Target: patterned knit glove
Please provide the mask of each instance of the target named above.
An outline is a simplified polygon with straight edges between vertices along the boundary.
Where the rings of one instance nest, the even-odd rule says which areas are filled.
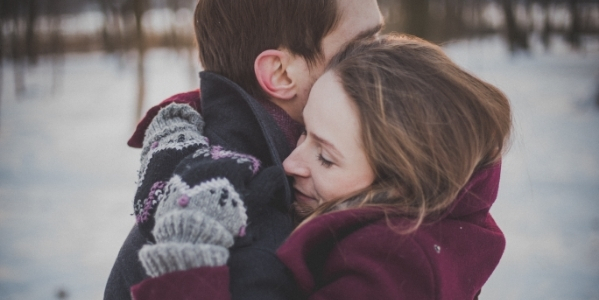
[[[242,201],[231,183],[226,178],[214,179],[189,188],[179,176],[175,176],[167,186],[167,190],[172,189],[167,197],[158,207],[156,214],[156,224],[153,231],[156,241],[155,245],[146,245],[140,250],[139,257],[146,271],[150,276],[155,277],[169,272],[186,270],[204,266],[220,266],[225,265],[229,255],[228,248],[234,244],[234,236],[244,235],[247,218]]]
[[[245,236],[245,228],[247,219],[245,206],[238,191],[245,191],[245,187],[260,165],[259,161],[252,157],[225,150],[217,146],[212,147],[203,147],[197,150],[195,154],[184,159],[175,170],[175,174],[167,184],[160,198],[155,217],[156,223],[152,232],[157,244],[144,246],[140,251],[139,257],[148,275],[155,277],[169,272],[186,270],[204,266],[220,266],[225,265],[229,256],[228,248],[234,245],[234,236]]]
[[[146,130],[142,150],[141,157],[140,182],[144,180],[143,175],[153,154],[164,149],[172,149],[183,148],[187,146],[200,144],[207,146],[206,138],[202,135],[204,124],[202,117],[198,112],[188,105],[173,103],[161,109]]]
[[[141,232],[150,240],[155,240],[150,234],[155,222],[154,215],[160,197],[164,192],[164,188],[167,182],[171,178],[176,167],[184,158],[193,154],[197,149],[208,149],[208,141],[202,134],[204,123],[198,112],[188,105],[175,103],[162,108],[146,129],[141,158],[141,164],[138,176],[138,188],[135,196],[134,209],[137,223]]]

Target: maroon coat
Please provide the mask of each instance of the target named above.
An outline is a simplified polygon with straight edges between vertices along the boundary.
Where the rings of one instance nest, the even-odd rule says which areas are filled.
[[[501,166],[498,164],[475,174],[440,221],[422,226],[413,234],[405,235],[398,234],[389,227],[382,212],[371,209],[354,209],[325,214],[298,228],[278,251],[278,256],[291,270],[300,289],[308,299],[454,299],[459,300],[474,299],[497,265],[505,248],[504,236],[488,212],[496,198]],[[391,218],[391,223],[402,222],[400,218]]]
[[[303,296],[308,299],[454,299],[459,300],[474,299],[497,265],[505,249],[505,238],[489,213],[490,208],[496,199],[501,167],[499,163],[474,174],[448,211],[435,223],[422,225],[416,232],[408,235],[398,234],[389,227],[383,213],[372,209],[352,209],[322,215],[307,223],[295,231],[277,252],[278,256],[291,271]],[[131,289],[135,299],[228,299],[228,273],[226,267],[213,268],[200,268],[188,271],[171,273],[154,279],[147,280]],[[391,223],[403,222],[400,218],[392,218]]]

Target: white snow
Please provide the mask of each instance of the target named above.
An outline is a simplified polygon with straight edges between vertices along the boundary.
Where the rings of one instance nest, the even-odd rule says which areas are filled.
[[[70,294],[69,299],[101,299],[105,283],[117,253],[134,221],[131,213],[140,151],[125,146],[135,124],[136,75],[135,57],[130,54],[124,62],[102,53],[89,54],[73,54],[67,56],[57,94],[51,94],[52,64],[47,58],[26,73],[27,93],[21,97],[15,97],[12,65],[6,65],[3,69],[2,97],[0,103],[0,241],[0,299],[51,299],[58,288],[65,288]],[[148,100],[146,108],[176,93],[197,88],[195,63],[190,63],[188,56],[165,50],[156,50],[148,53],[146,70]]]
[[[477,41],[464,41],[444,47],[448,54],[462,66],[503,90],[511,101],[513,109],[514,125],[513,145],[503,161],[502,178],[499,197],[492,210],[495,219],[506,235],[507,247],[499,266],[482,291],[481,299],[599,299],[599,177],[599,107],[594,103],[599,91],[599,53],[596,40],[588,40],[581,54],[567,51],[559,38],[554,38],[555,51],[543,52],[538,44],[530,54],[510,55],[499,37]]]
[[[0,276],[0,299],[52,299],[59,288],[67,289],[71,299],[101,299],[108,274],[119,249],[134,221],[131,212],[140,151],[126,147],[126,142],[134,127],[136,80],[135,56],[129,54],[122,60],[100,53],[67,55],[57,91],[52,93],[52,61],[47,58],[26,72],[26,93],[18,98],[15,94],[12,64],[4,62],[0,106]],[[449,55],[465,68],[501,88],[512,101],[515,123],[512,149],[504,159],[500,196],[491,212],[507,237],[507,249],[499,266],[482,291],[481,299],[599,299],[599,135],[599,107],[594,104],[599,85],[599,41],[587,38],[582,52],[572,53],[558,38],[554,38],[554,50],[546,51],[534,44],[532,53],[511,55],[499,36],[489,39],[456,42],[444,46]],[[148,53],[146,70],[147,94],[146,108],[176,93],[197,88],[197,69],[187,55],[165,50],[153,50]]]

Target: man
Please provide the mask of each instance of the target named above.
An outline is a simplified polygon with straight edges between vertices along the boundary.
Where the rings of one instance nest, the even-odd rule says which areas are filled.
[[[201,112],[206,123],[204,133],[210,141],[242,153],[247,153],[259,159],[264,167],[278,166],[294,147],[301,130],[302,112],[313,84],[322,73],[329,60],[351,40],[375,35],[381,30],[382,19],[376,0],[341,0],[317,1],[295,0],[245,0],[241,1],[199,0],[195,14],[195,26],[201,61],[205,71],[201,75],[201,93],[193,92],[177,95],[151,109],[140,123],[128,145],[138,147],[144,145],[139,185],[135,200],[138,224],[132,229],[118,256],[107,283],[104,299],[130,299],[129,288],[148,277],[138,259],[138,252],[143,245],[154,241],[151,231],[154,226],[153,214],[156,208],[155,195],[162,193],[165,183],[173,174],[178,162],[201,148],[197,135],[180,135],[161,146],[164,139],[150,142],[148,128],[156,115],[162,116],[158,111],[172,103],[186,103]],[[245,246],[238,240],[231,251],[231,257],[227,263],[231,277],[231,292],[234,299],[267,298],[259,295],[272,287],[265,286],[262,290],[255,288],[256,283],[278,278],[281,270],[267,274],[262,279],[246,280],[252,276],[259,276],[247,270],[261,266],[260,259],[272,259],[275,248],[281,243],[292,228],[286,220],[275,223],[262,222],[252,211],[263,211],[260,207],[248,207],[249,225],[254,224],[254,240],[268,239],[268,256],[254,259],[256,251],[247,251],[259,242],[245,240]],[[285,212],[289,206],[289,192],[277,202],[267,204]],[[177,122],[185,118],[186,113],[177,113]],[[287,290],[281,287],[281,292],[272,298],[283,295]],[[175,131],[154,135],[164,137]],[[196,126],[188,123],[180,126]]]

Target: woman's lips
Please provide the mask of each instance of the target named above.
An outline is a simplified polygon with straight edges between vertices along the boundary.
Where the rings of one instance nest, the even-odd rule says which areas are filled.
[[[299,191],[298,189],[294,188],[295,193],[296,201],[305,202],[316,202],[318,201],[314,198],[312,198]]]

